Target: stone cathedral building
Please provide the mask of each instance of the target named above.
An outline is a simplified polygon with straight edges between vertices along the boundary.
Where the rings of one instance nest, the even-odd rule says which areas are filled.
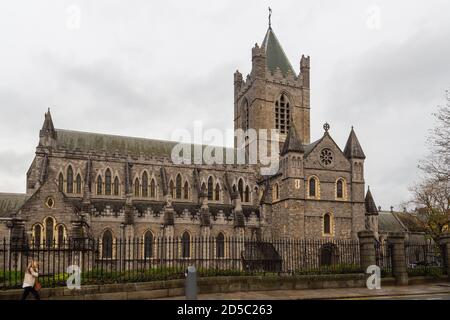
[[[291,65],[270,25],[262,44],[252,47],[252,71],[244,78],[237,70],[234,75],[234,129],[277,129],[281,138],[278,173],[270,176],[261,176],[258,164],[218,165],[173,164],[170,153],[177,142],[165,141],[56,129],[57,119],[52,119],[50,110],[46,113],[34,159],[26,175],[26,194],[0,194],[0,235],[13,238],[24,236],[41,243],[53,238],[57,242],[72,238],[106,238],[110,239],[172,236],[185,238],[198,236],[227,237],[231,236],[351,239],[357,238],[357,232],[363,230],[373,214],[365,207],[373,208],[370,193],[365,202],[364,168],[365,155],[352,127],[344,150],[336,144],[326,123],[322,137],[310,137],[310,58],[302,55],[297,72]],[[256,141],[247,140],[248,147]]]

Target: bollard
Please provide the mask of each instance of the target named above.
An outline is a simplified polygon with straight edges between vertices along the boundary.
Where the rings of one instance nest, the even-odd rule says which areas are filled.
[[[187,269],[186,273],[185,292],[186,300],[197,300],[197,272],[195,266],[189,266]]]

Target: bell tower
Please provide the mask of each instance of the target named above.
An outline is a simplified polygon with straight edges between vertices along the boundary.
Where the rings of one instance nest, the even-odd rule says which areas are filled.
[[[279,134],[280,142],[280,150],[288,134],[289,130],[293,124],[299,138],[306,144],[310,144],[310,57],[302,56],[300,62],[300,69],[298,73],[293,68],[272,28],[269,14],[269,27],[260,47],[257,43],[252,49],[252,70],[245,80],[240,72],[236,71],[234,75],[234,130],[241,129],[245,131],[254,128],[258,133],[260,129],[276,129]],[[244,141],[247,147],[256,141],[250,136]],[[268,132],[268,145],[274,141]],[[235,147],[239,147],[235,142]]]

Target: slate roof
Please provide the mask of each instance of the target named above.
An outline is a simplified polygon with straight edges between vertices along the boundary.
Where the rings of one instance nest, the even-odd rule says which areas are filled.
[[[266,34],[261,46],[265,50],[266,56],[266,61],[268,69],[273,73],[276,69],[278,67],[285,76],[289,70],[295,76],[294,70],[278,40],[276,36],[271,27],[269,27]]]
[[[17,212],[23,205],[27,199],[28,198],[26,194],[0,193],[0,217],[10,217],[12,214]]]
[[[304,149],[301,140],[298,135],[295,127],[293,123],[289,129],[288,134],[282,148],[281,155],[284,155],[289,152],[299,152],[303,153]]]
[[[378,215],[378,210],[375,204],[374,200],[370,191],[370,189],[368,189],[365,199],[365,205],[366,213],[370,215]]]
[[[403,231],[412,232],[426,232],[426,230],[420,222],[418,217],[413,214],[405,212],[380,211],[378,219],[379,223],[379,232],[387,232],[398,231],[405,232]]]
[[[352,128],[344,150],[344,153],[347,158],[354,158],[365,159],[366,157],[363,151],[355,133],[352,126]]]
[[[122,136],[85,132],[56,129],[57,135],[57,147],[69,150],[78,150],[84,152],[88,152],[92,150],[100,153],[102,152],[113,153],[117,152],[121,155],[130,155],[139,156],[141,153],[145,156],[151,156],[171,158],[172,149],[180,142],[162,140],[150,139]],[[236,150],[232,148],[218,147],[223,149],[224,164],[225,162],[227,150],[236,156]],[[193,161],[195,144],[191,144],[191,156]],[[203,145],[202,150],[207,146]]]
[[[403,232],[407,231],[406,229],[396,217],[390,212],[385,212],[381,211],[378,216],[379,230],[380,233],[393,232]]]

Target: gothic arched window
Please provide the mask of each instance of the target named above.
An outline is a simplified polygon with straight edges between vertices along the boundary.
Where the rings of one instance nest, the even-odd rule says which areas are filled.
[[[76,192],[77,194],[81,194],[82,192],[82,183],[81,176],[79,173],[76,178]]]
[[[249,202],[250,200],[250,191],[249,186],[246,186],[245,191],[244,198],[244,202]]]
[[[184,188],[184,199],[189,199],[189,185],[187,181],[185,181]]]
[[[186,231],[185,231],[182,236],[181,243],[181,253],[183,258],[189,258],[191,255],[191,238],[190,234]]]
[[[169,184],[169,191],[172,198],[175,198],[175,186],[173,181],[171,180]]]
[[[103,234],[102,239],[102,246],[101,244],[102,252],[102,258],[107,259],[111,259],[113,256],[113,236],[111,231],[110,230],[106,230]]]
[[[46,246],[50,248],[52,246],[54,239],[54,219],[50,217],[48,217],[45,221],[45,230]]]
[[[145,170],[142,176],[142,197],[148,197],[148,175],[146,171]]]
[[[223,233],[219,233],[216,239],[216,252],[217,258],[223,258],[225,255],[225,239]]]
[[[64,244],[65,238],[65,229],[63,225],[59,225],[57,229],[57,237],[58,245],[61,246]]]
[[[156,196],[156,183],[154,179],[151,180],[150,189],[150,196],[153,198],[157,197]]]
[[[244,201],[244,184],[243,179],[239,179],[238,184],[238,189],[241,201]]]
[[[144,257],[145,259],[152,258],[153,256],[153,246],[154,238],[153,234],[150,230],[146,232],[144,236]]]
[[[107,195],[111,195],[112,188],[111,187],[112,180],[111,173],[110,169],[108,168],[105,173],[105,194]]]
[[[69,166],[67,170],[67,183],[66,192],[70,194],[73,193],[73,183],[74,179],[73,174],[73,170],[71,166]]]
[[[181,174],[178,174],[176,178],[176,197],[177,199],[181,199],[182,195],[182,179]]]
[[[208,191],[207,189],[208,195],[208,200],[213,200],[213,178],[210,176],[208,179]]]
[[[216,201],[220,201],[220,187],[218,182],[215,187],[214,193],[215,195],[215,199]]]
[[[119,196],[119,191],[120,185],[118,177],[116,176],[114,180],[114,196]]]
[[[315,177],[311,177],[309,180],[309,197],[317,197],[318,194],[317,189],[317,179]]]
[[[331,215],[328,213],[326,213],[323,218],[323,230],[324,234],[331,234]]]
[[[273,187],[272,194],[273,201],[278,200],[279,198],[279,187],[278,183],[275,183]]]
[[[103,193],[102,180],[101,176],[98,176],[97,181],[97,194],[100,195]]]
[[[64,190],[64,178],[62,173],[59,174],[58,183],[58,188],[60,192],[63,192]]]
[[[33,229],[34,235],[34,244],[36,247],[40,247],[41,243],[42,232],[42,228],[41,225],[38,224],[34,226],[34,231]]]
[[[249,128],[249,107],[248,102],[245,98],[243,105],[243,116],[242,114],[243,120],[243,126],[242,124],[243,130],[247,131]]]
[[[279,130],[281,134],[285,134],[289,131],[291,114],[290,116],[290,104],[288,99],[286,95],[285,94],[281,94],[279,98],[275,103],[275,127]]]
[[[136,177],[134,184],[134,189],[135,197],[139,197],[140,191],[139,179],[137,178]]]
[[[340,199],[344,198],[344,184],[343,179],[339,179],[336,183],[336,198]]]

